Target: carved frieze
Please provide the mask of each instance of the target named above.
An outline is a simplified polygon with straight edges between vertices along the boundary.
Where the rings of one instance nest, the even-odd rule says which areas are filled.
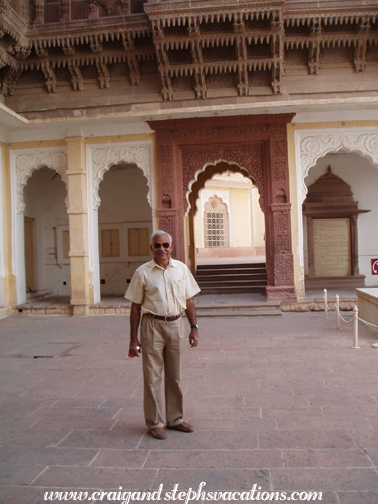
[[[286,56],[292,51],[303,50],[307,52],[308,75],[317,75],[323,64],[322,53],[328,49],[348,49],[348,57],[341,56],[347,66],[353,61],[355,74],[365,72],[368,66],[376,64],[370,49],[378,44],[378,24],[375,1],[353,2],[349,0],[314,2],[291,2],[280,0],[257,2],[242,0],[237,2],[211,1],[181,2],[178,9],[178,2],[130,2],[126,0],[77,1],[35,2],[34,17],[30,19],[30,29],[19,17],[7,0],[0,0],[0,28],[6,35],[7,44],[0,47],[0,64],[19,72],[44,70],[47,92],[55,92],[57,88],[56,69],[68,65],[68,56],[76,56],[71,62],[70,72],[74,71],[73,88],[80,90],[83,67],[95,65],[99,67],[100,89],[108,88],[112,80],[103,65],[126,63],[128,71],[123,75],[134,86],[139,86],[145,75],[142,68],[144,61],[154,61],[158,66],[153,78],[160,81],[162,101],[174,101],[181,88],[177,84],[177,78],[185,78],[192,93],[192,98],[203,100],[213,98],[212,91],[220,86],[233,88],[231,94],[237,93],[241,96],[253,95],[256,91],[254,78],[263,74],[266,87],[270,86],[272,95],[283,93],[284,71],[287,65]],[[14,84],[2,83],[2,94],[10,95],[17,79]],[[48,61],[42,65],[35,63],[42,54]],[[224,76],[228,84],[222,85]],[[13,59],[5,58],[2,52]]]

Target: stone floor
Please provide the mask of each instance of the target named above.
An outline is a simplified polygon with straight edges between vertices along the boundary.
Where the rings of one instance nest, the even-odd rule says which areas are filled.
[[[143,423],[141,360],[126,358],[128,342],[128,316],[50,317],[27,317],[11,316],[0,320],[0,444],[0,504],[43,504],[44,492],[57,491],[124,491],[157,491],[162,484],[161,500],[177,483],[179,491],[197,490],[200,483],[205,481],[207,492],[249,492],[253,487],[262,492],[323,492],[323,504],[378,504],[378,353],[372,346],[378,339],[369,329],[360,325],[360,349],[352,349],[352,324],[342,323],[342,331],[337,331],[334,313],[327,320],[321,312],[283,313],[281,317],[233,318],[200,318],[200,347],[186,350],[183,357],[183,389],[185,393],[186,418],[194,424],[196,430],[190,435],[169,430],[167,440],[161,441],[151,438]],[[259,501],[256,492],[250,502],[273,502],[263,493]],[[125,502],[113,493],[107,502]],[[225,494],[219,502],[230,502],[230,496]],[[170,502],[186,502],[177,496]]]

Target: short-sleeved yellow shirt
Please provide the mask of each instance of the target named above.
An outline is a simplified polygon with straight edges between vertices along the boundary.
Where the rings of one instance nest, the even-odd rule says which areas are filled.
[[[192,297],[198,293],[200,289],[189,269],[184,263],[170,258],[169,263],[166,269],[159,266],[154,259],[140,266],[135,272],[124,297],[137,304],[141,304],[141,313],[150,313],[161,316],[175,316],[186,310],[186,300]]]

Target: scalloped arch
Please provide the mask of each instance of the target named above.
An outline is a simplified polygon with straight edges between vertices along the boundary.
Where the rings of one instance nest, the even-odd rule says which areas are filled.
[[[18,214],[23,211],[25,207],[24,196],[24,187],[26,186],[28,179],[32,176],[33,172],[44,167],[55,170],[61,177],[66,187],[67,195],[65,201],[67,209],[69,205],[68,196],[67,163],[67,156],[65,148],[53,148],[51,149],[35,149],[13,152],[16,181],[16,191],[17,195],[16,204],[16,210]]]
[[[199,191],[195,191],[195,185],[198,184],[204,187],[204,183],[210,178],[214,175],[218,173],[220,174],[228,168],[236,173],[240,173],[252,181],[252,183],[256,185],[256,182],[249,174],[247,169],[235,162],[230,162],[224,159],[220,159],[214,162],[209,162],[205,164],[202,168],[196,171],[194,179],[191,180],[189,184],[188,190],[186,193],[186,199],[188,203],[188,207],[186,213],[187,216],[191,207],[191,196],[192,192],[195,192],[197,197],[194,199],[196,200],[198,196]],[[224,169],[212,173],[210,177],[201,177],[201,175],[206,173],[207,170],[211,167],[216,167],[222,163],[225,165]],[[196,202],[194,201],[194,205],[196,206]],[[233,167],[237,169],[232,170]],[[195,208],[193,209],[196,211],[198,210]]]
[[[99,208],[101,201],[99,194],[99,186],[104,177],[105,173],[113,166],[124,164],[135,164],[142,172],[147,181],[148,190],[147,199],[151,208],[153,208],[152,187],[152,141],[147,142],[119,144],[102,146],[95,146],[90,148],[90,160],[92,172],[92,204],[95,209]]]
[[[331,153],[338,153],[342,152],[349,153],[355,153],[367,159],[370,163],[378,168],[378,131],[364,128],[348,128],[341,130],[330,130],[317,134],[312,131],[304,130],[296,132],[297,158],[299,157],[301,184],[301,204],[304,200],[307,193],[307,188],[304,181],[311,167],[314,166],[319,159]]]

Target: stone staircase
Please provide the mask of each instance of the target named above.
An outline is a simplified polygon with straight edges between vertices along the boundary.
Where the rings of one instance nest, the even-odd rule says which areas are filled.
[[[197,317],[242,316],[282,316],[280,303],[266,301],[261,295],[265,295],[265,288],[267,284],[267,275],[265,263],[242,263],[244,264],[201,265],[197,266],[196,280],[201,288],[201,294],[195,298]]]
[[[200,287],[203,294],[223,294],[246,293],[256,293],[265,294],[265,288],[267,284],[267,273],[265,263],[244,263],[240,264],[218,264],[198,265],[195,277]]]

